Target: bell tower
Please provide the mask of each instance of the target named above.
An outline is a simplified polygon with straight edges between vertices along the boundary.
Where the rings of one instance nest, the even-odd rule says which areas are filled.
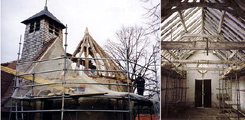
[[[52,38],[56,38],[60,40],[61,44],[63,44],[63,33],[62,31],[65,27],[53,14],[48,11],[48,7],[46,5],[43,10],[39,12],[25,20],[20,23],[22,23],[26,25],[24,39],[24,43],[22,51],[21,60],[21,62],[28,62],[33,61],[33,59],[36,55],[37,57],[39,52],[43,47],[43,46],[49,42]]]

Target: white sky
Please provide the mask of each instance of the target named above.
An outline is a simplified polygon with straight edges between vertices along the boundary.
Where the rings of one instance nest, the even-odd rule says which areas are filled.
[[[96,40],[99,45],[103,47],[104,44],[107,39],[114,39],[114,35],[115,31],[120,29],[122,25],[127,26],[131,26],[135,25],[144,26],[147,20],[143,15],[147,11],[142,7],[148,7],[151,3],[147,5],[139,0],[61,0],[48,0],[48,10],[65,25],[66,23],[68,26],[68,52],[73,53],[77,45],[83,37],[85,29],[87,26],[91,36]],[[45,0],[1,0],[1,63],[9,62],[17,59],[18,45],[20,39],[20,35],[22,35],[22,46],[24,40],[25,24],[19,23],[44,9]],[[159,4],[160,0],[153,0],[155,2]],[[63,29],[63,34],[65,31]]]

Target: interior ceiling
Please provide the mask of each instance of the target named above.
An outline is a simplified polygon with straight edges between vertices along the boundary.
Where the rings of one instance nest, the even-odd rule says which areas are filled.
[[[245,41],[245,2],[242,0],[161,0],[161,39],[164,43],[164,41],[204,41],[204,36],[208,36],[208,40],[218,42],[220,41],[237,42]],[[224,60],[235,60],[244,61],[245,54],[245,50],[215,50],[209,51],[216,55],[219,59]],[[185,60],[189,58],[196,50],[162,50],[162,59],[169,60]]]

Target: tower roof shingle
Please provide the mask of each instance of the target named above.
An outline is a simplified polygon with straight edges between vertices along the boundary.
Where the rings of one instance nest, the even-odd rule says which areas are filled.
[[[64,24],[59,21],[53,14],[49,12],[47,6],[45,6],[43,10],[39,12],[25,20],[20,23],[22,23],[26,24],[32,20],[37,18],[46,17],[52,20],[53,20],[59,24],[62,28],[63,30],[65,28]]]

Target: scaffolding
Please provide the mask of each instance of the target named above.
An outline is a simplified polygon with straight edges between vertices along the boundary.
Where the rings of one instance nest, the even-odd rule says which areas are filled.
[[[58,118],[55,119],[65,119],[65,114],[69,114],[71,120],[71,115],[75,115],[77,120],[78,112],[95,112],[116,113],[118,119],[126,119],[130,120],[137,116],[140,120],[140,110],[148,110],[151,116],[151,119],[153,119],[152,115],[155,111],[151,108],[153,104],[151,100],[147,99],[140,99],[133,96],[132,90],[132,86],[128,78],[129,72],[129,63],[128,59],[122,61],[126,62],[126,71],[122,70],[116,70],[78,69],[69,69],[67,66],[67,60],[75,58],[76,59],[82,59],[86,60],[95,58],[77,57],[67,56],[67,26],[66,26],[64,50],[64,56],[62,57],[45,60],[36,61],[19,63],[21,43],[21,39],[20,41],[16,67],[15,71],[9,69],[7,70],[11,73],[15,72],[14,84],[13,89],[13,95],[17,88],[24,88],[31,87],[31,92],[29,96],[15,97],[11,97],[11,105],[10,109],[9,120],[14,119],[18,120],[19,119],[23,120],[25,119],[29,120],[34,118],[41,119],[47,119],[47,116],[54,114],[53,115]],[[108,72],[123,73],[127,75],[127,83],[96,83],[76,82],[72,82],[66,81],[66,76],[69,71],[73,71],[102,72]],[[127,87],[126,94],[122,96],[121,94],[120,96],[114,95],[106,96],[107,93],[100,93],[77,95],[72,95],[66,94],[66,85],[90,85],[97,86],[101,85],[116,86],[122,86]],[[112,100],[117,101],[113,104],[115,105],[113,109],[92,109],[88,108],[80,109],[71,107],[79,106],[79,98],[96,99],[108,99],[108,108],[110,108],[109,105]],[[40,72],[35,72],[35,67],[38,63],[42,63],[56,60],[63,60],[63,69],[51,70],[44,71]],[[48,96],[34,96],[34,87],[51,86],[56,88],[62,91],[61,94]],[[63,74],[62,81],[58,82],[51,82],[47,80],[37,77],[38,74],[54,73],[56,72],[62,72]],[[30,73],[22,73],[17,71],[20,65],[34,65],[34,71]],[[20,86],[18,82],[24,79],[28,79],[31,85]],[[71,102],[71,100],[75,101],[73,106],[67,106],[67,102]],[[56,103],[62,106],[51,106],[55,108],[48,106],[51,103]],[[114,60],[110,58],[102,58],[100,59],[96,58],[97,60]],[[136,110],[131,108],[133,103],[139,108]],[[145,105],[150,107],[138,107],[143,105],[142,103],[148,103]],[[151,80],[158,84],[157,80]],[[150,90],[153,91],[158,92],[160,91],[154,90]],[[125,44],[125,48],[127,48],[127,44]],[[156,75],[158,71],[154,71]],[[126,57],[127,55],[128,52],[126,50]]]
[[[186,97],[188,86],[187,88],[186,73],[185,71],[180,71],[171,64],[167,64],[167,65],[162,66],[161,70],[162,74],[162,81],[161,80],[162,87],[161,92],[162,90],[162,96],[164,96],[164,104],[162,100],[162,117],[167,118],[168,118],[168,114],[169,115],[180,112],[184,110],[186,106]],[[166,78],[163,78],[164,75],[165,77]],[[164,109],[163,107],[164,105]]]
[[[225,72],[221,74],[219,81],[219,86],[218,91],[219,89],[219,95],[217,96],[219,99],[219,109],[224,113],[231,119],[235,119],[240,120],[240,119],[245,117],[245,113],[241,110],[242,101],[241,100],[241,92],[245,92],[245,90],[241,89],[240,86],[240,82],[239,78],[242,76],[244,76],[245,66],[243,62],[240,66],[240,69],[238,66],[240,65],[237,63],[236,62],[235,66],[230,67],[224,71]]]

